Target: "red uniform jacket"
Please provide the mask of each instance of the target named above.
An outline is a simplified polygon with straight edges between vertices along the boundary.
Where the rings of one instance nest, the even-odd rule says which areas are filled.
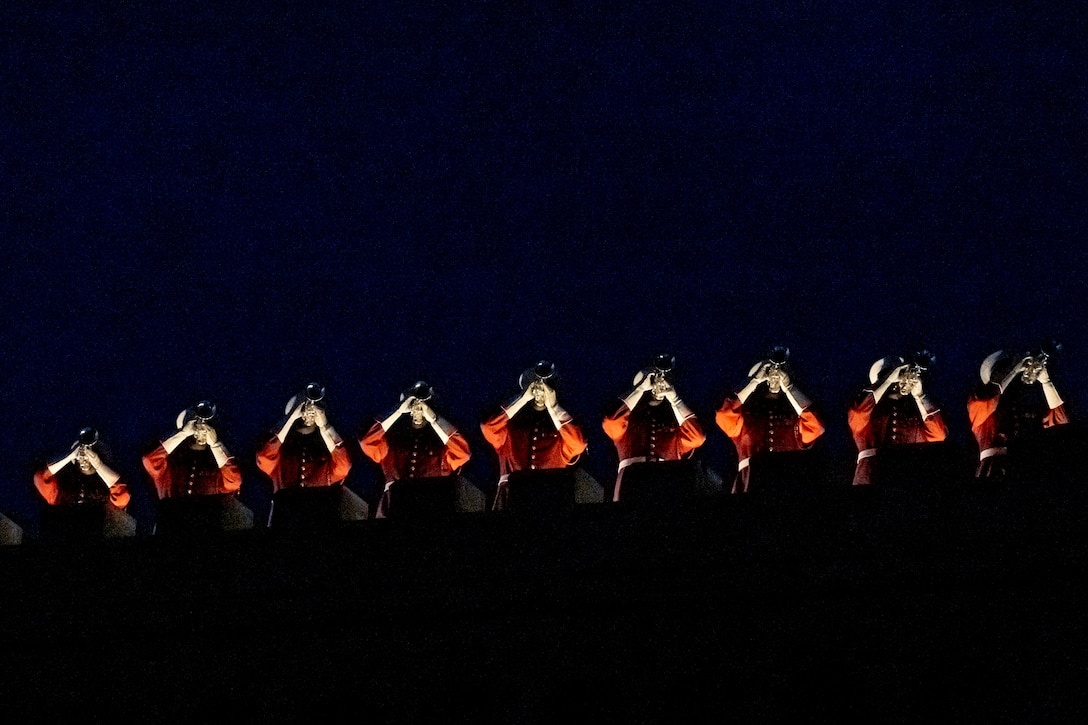
[[[716,414],[716,423],[732,441],[738,453],[738,470],[732,493],[747,492],[750,472],[748,461],[754,454],[803,450],[810,448],[825,429],[811,409],[805,409],[798,415],[787,397],[781,394],[776,395],[753,393],[744,404],[735,394],[727,396]]]
[[[329,451],[319,431],[315,430],[309,434],[303,434],[291,429],[283,443],[274,434],[264,445],[257,455],[257,466],[273,481],[274,493],[286,488],[328,486],[342,482],[346,477],[351,467],[350,457],[342,444]]]
[[[440,477],[457,473],[471,457],[467,439],[459,432],[454,430],[444,445],[429,423],[418,429],[400,420],[386,432],[379,421],[373,424],[365,436],[360,439],[360,446],[365,455],[381,466],[386,483],[386,487],[376,513],[376,518],[383,518],[388,514],[389,502],[388,488],[392,482],[404,479]]]
[[[973,433],[978,443],[980,452],[980,464],[976,475],[984,477],[989,474],[994,454],[1003,454],[1005,446],[1011,441],[1034,438],[1046,429],[1070,422],[1063,404],[1051,410],[1039,386],[1026,386],[1015,380],[1003,396],[999,385],[993,382],[981,386],[970,396],[967,407]]]
[[[619,502],[623,472],[629,463],[645,461],[672,461],[690,457],[705,441],[705,436],[699,423],[694,414],[678,424],[672,408],[666,400],[653,407],[645,402],[639,402],[633,412],[624,401],[614,413],[603,420],[602,426],[606,434],[613,440],[620,462],[613,499]]]
[[[509,418],[504,410],[500,410],[480,425],[483,435],[496,451],[499,461],[500,479],[494,508],[499,509],[504,507],[506,495],[506,480],[513,471],[563,468],[574,464],[586,447],[586,440],[581,430],[573,420],[567,422],[557,429],[548,412],[535,410],[530,404],[521,409],[513,418]]]
[[[375,422],[360,442],[361,449],[371,460],[381,465],[386,483],[407,478],[420,478],[446,476],[455,473],[467,463],[471,455],[467,441],[460,432],[454,431],[449,437],[447,444],[443,444],[429,424],[419,429],[397,423],[388,431],[383,430],[380,422]]]
[[[169,455],[161,444],[154,450],[143,457],[143,463],[155,486],[160,499],[196,495],[230,494],[239,491],[242,473],[232,457],[222,468],[218,467],[209,448],[195,452],[184,442]]]
[[[871,484],[871,457],[881,448],[889,446],[939,442],[947,438],[947,429],[940,411],[935,412],[923,420],[916,402],[912,396],[896,396],[887,393],[878,404],[871,390],[864,390],[849,411],[848,423],[859,451],[859,459],[855,470],[854,485]]]
[[[112,487],[108,487],[97,473],[86,475],[81,472],[76,464],[70,462],[55,474],[49,473],[48,466],[34,473],[34,485],[48,504],[62,506],[86,504],[90,503],[101,504],[108,502],[119,509],[125,508],[129,502],[130,495],[126,485],[119,479]]]

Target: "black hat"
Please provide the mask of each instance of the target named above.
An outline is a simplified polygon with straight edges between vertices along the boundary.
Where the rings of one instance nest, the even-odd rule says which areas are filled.
[[[668,374],[672,372],[675,366],[676,361],[674,356],[667,353],[656,355],[651,364],[652,369],[656,372],[664,374]]]
[[[215,406],[212,402],[204,400],[198,403],[193,409],[193,416],[203,422],[206,422],[215,417],[217,411]]]
[[[99,441],[99,432],[94,427],[85,427],[79,431],[78,438],[78,445],[89,447],[96,445]]]
[[[1020,356],[1016,356],[1004,350],[999,350],[993,353],[982,362],[979,373],[981,380],[985,384],[995,381],[1001,381],[1006,377],[1020,360],[1029,356],[1045,364],[1058,352],[1062,349],[1062,345],[1056,341],[1051,340]]]
[[[869,371],[869,380],[871,384],[875,385],[882,381],[893,370],[906,362],[900,356],[888,356],[874,362]]]
[[[99,432],[94,427],[85,427],[79,431],[76,442],[73,443],[71,447],[73,450],[78,447],[94,447],[99,443],[100,439]]]
[[[309,402],[317,403],[323,400],[325,396],[325,388],[317,382],[311,382],[306,387],[304,391],[304,395]]]
[[[980,367],[979,374],[983,384],[987,384],[995,379],[1000,380],[1004,378],[1012,368],[1012,356],[1004,350],[997,350],[982,361]]]
[[[754,376],[763,365],[770,363],[776,367],[789,369],[786,364],[790,356],[790,352],[787,346],[781,345],[775,345],[768,353],[767,357],[755,363],[750,369],[748,373],[748,377]]]
[[[325,387],[316,382],[312,382],[307,384],[302,393],[294,396],[289,400],[285,407],[284,415],[289,415],[299,403],[304,401],[315,404],[321,404],[324,408],[325,391]]]
[[[544,382],[550,387],[554,388],[558,379],[557,371],[555,366],[552,362],[545,360],[541,360],[531,367],[522,372],[519,378],[519,386],[523,391],[535,382]]]
[[[637,372],[633,381],[633,385],[638,386],[647,376],[652,374],[661,376],[671,383],[676,361],[675,356],[668,353],[662,353],[654,357],[649,366]]]
[[[414,397],[421,402],[425,402],[429,401],[433,398],[435,393],[433,387],[424,381],[417,381],[410,387],[400,394],[400,400],[403,401],[410,397]]]
[[[176,420],[177,428],[180,430],[189,420],[196,420],[207,423],[216,417],[217,413],[217,409],[215,404],[206,400],[202,400],[192,407],[182,411],[178,416]]]
[[[871,367],[869,373],[870,383],[875,385],[880,382],[897,367],[907,364],[920,373],[928,371],[936,361],[935,355],[927,349],[922,348],[912,353],[907,359],[897,356],[889,356],[876,361]]]

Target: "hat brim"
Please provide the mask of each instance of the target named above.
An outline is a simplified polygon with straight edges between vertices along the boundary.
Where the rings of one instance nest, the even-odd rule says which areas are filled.
[[[987,357],[980,366],[979,374],[983,384],[988,384],[994,380],[995,370],[1004,367],[1005,362],[1012,358],[1003,350],[998,350]]]
[[[898,356],[889,356],[880,359],[873,363],[869,371],[869,382],[874,385],[883,380],[893,370],[904,363],[903,358]]]

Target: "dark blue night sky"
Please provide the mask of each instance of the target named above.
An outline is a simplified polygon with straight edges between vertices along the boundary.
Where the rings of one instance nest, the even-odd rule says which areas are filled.
[[[133,513],[147,520],[151,492],[138,460],[184,407],[209,396],[220,403],[223,439],[245,466],[244,499],[257,508],[271,493],[253,464],[256,440],[279,419],[285,401],[312,378],[328,386],[332,422],[347,439],[393,407],[399,391],[421,376],[438,387],[446,416],[471,435],[473,479],[490,485],[493,461],[476,425],[483,409],[514,394],[519,371],[541,357],[555,360],[564,379],[560,399],[590,434],[587,469],[604,481],[615,465],[600,415],[653,353],[667,349],[678,357],[679,392],[698,412],[709,437],[703,460],[729,477],[731,447],[712,419],[723,392],[740,385],[749,366],[775,342],[791,346],[800,385],[823,406],[829,430],[825,446],[850,462],[845,407],[874,359],[925,344],[938,354],[930,388],[945,410],[953,441],[971,447],[965,404],[982,358],[999,347],[1027,348],[1054,337],[1066,344],[1053,375],[1075,418],[1088,410],[1084,327],[1088,190],[1088,58],[1084,10],[1073,4],[999,3],[980,13],[956,3],[924,2],[888,10],[864,2],[623,4],[474,2],[435,10],[420,3],[265,3],[227,12],[214,3],[96,9],[84,3],[15,3],[0,9],[0,207],[4,399],[0,511],[34,527],[33,468],[65,453],[81,426],[96,425],[134,491]],[[372,470],[356,449],[353,485],[366,491]]]

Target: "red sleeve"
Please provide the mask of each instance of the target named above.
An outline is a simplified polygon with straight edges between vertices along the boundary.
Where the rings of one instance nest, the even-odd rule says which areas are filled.
[[[685,420],[680,426],[678,431],[680,455],[685,455],[702,446],[706,439],[700,424],[694,415]]]
[[[716,423],[729,438],[735,440],[741,436],[744,421],[741,400],[734,395],[729,395],[724,400],[715,417]]]
[[[449,437],[446,446],[444,455],[447,467],[452,471],[456,472],[467,463],[471,456],[471,454],[467,440],[459,431],[454,431]]]
[[[872,466],[874,458],[866,458],[857,462],[854,475],[852,482],[853,486],[864,485],[870,485],[872,482],[872,475],[873,471]]]
[[[130,494],[127,485],[119,480],[109,489],[110,497],[110,501],[112,505],[119,509],[124,509],[128,504],[130,500]]]
[[[221,476],[224,492],[229,493],[237,492],[240,488],[241,482],[241,470],[235,462],[232,456],[219,470]]]
[[[376,463],[380,463],[389,455],[389,447],[385,432],[380,422],[375,422],[366,434],[359,440],[360,446],[364,454]]]
[[[602,427],[607,436],[614,441],[618,441],[623,438],[628,427],[631,411],[625,402],[621,402],[619,408],[611,415],[605,417],[602,422]]]
[[[572,421],[570,421],[558,428],[562,441],[562,455],[566,465],[571,465],[581,454],[586,448],[587,444],[584,436],[579,426]]]
[[[814,413],[809,409],[804,409],[799,417],[799,431],[802,445],[809,446],[821,435],[825,432],[825,428]]]
[[[46,466],[34,474],[34,483],[37,489],[46,502],[51,505],[56,503],[59,494],[58,485],[55,477]]]
[[[947,428],[940,411],[938,411],[924,419],[925,434],[927,442],[939,442],[944,441],[947,437]]]
[[[999,386],[995,383],[988,383],[970,396],[968,402],[968,412],[972,430],[977,438],[981,428],[995,412],[1000,401],[1001,391]]]
[[[868,431],[872,413],[876,405],[875,397],[872,391],[865,389],[848,412],[848,424],[858,448],[863,449],[868,448]]]
[[[280,464],[280,457],[282,444],[278,437],[273,435],[262,447],[257,456],[257,464],[260,470],[272,479]]]
[[[481,423],[481,430],[486,440],[498,451],[506,443],[508,436],[508,430],[509,418],[504,410],[500,410],[496,415]]]
[[[161,444],[155,449],[143,457],[143,465],[155,485],[160,499],[169,494],[169,477],[168,454]]]
[[[1043,420],[1043,424],[1044,428],[1049,428],[1058,425],[1069,424],[1069,418],[1066,412],[1063,404],[1048,411]]]
[[[341,482],[346,478],[351,468],[351,462],[350,457],[345,447],[341,444],[334,447],[330,453],[330,479],[334,482]]]

